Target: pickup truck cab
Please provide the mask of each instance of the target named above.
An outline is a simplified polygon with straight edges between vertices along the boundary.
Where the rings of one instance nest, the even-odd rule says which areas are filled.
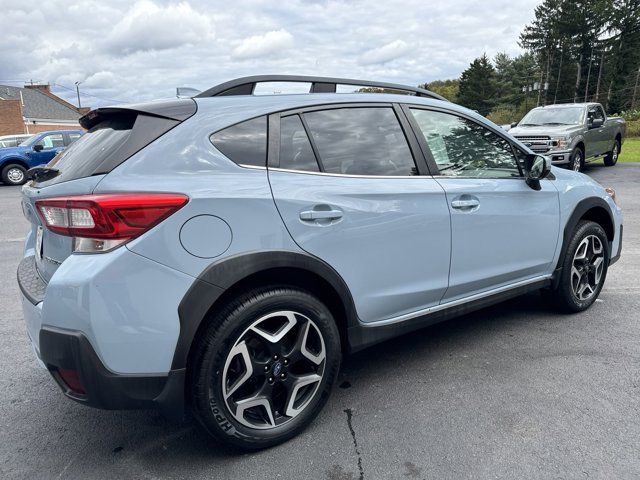
[[[60,152],[85,133],[81,130],[58,130],[56,131],[49,131],[34,135],[16,147],[0,148],[0,177],[3,182],[8,185],[21,185],[27,181],[26,171],[30,168],[48,163],[51,160]]]
[[[567,166],[576,171],[581,171],[586,163],[602,157],[606,166],[612,166],[616,164],[624,140],[626,125],[624,119],[617,117],[608,117],[600,103],[575,103],[544,106],[532,109],[509,133],[537,153],[550,157],[553,164]]]

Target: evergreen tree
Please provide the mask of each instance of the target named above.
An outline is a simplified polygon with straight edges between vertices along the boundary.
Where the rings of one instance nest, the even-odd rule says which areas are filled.
[[[458,98],[459,103],[473,110],[477,111],[484,116],[488,115],[492,108],[495,104],[498,91],[498,87],[496,79],[496,72],[485,53],[483,56],[474,60],[470,65],[462,74],[460,80]]]
[[[613,0],[608,31],[612,36],[608,41],[609,45],[606,79],[606,97],[603,102],[607,104],[609,112],[617,112],[631,108],[636,81],[640,65],[640,0]],[[637,93],[635,108],[640,107],[640,93]]]

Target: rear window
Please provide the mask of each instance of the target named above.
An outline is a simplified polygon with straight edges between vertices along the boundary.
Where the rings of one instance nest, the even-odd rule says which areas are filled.
[[[124,110],[104,115],[104,119],[93,126],[83,135],[75,141],[71,145],[49,162],[48,166],[60,170],[60,174],[52,179],[38,184],[40,186],[45,186],[99,174],[108,173],[144,147],[148,145],[175,126],[180,122],[176,120]]]
[[[232,161],[240,165],[259,166],[266,166],[267,142],[267,119],[265,115],[264,116],[248,120],[226,128],[211,135],[210,139],[216,148]]]
[[[136,118],[135,114],[106,120],[97,124],[60,154],[51,161],[48,166],[58,169],[62,172],[57,178],[64,177],[68,179],[79,178],[92,175],[98,166],[104,162],[108,157],[114,155],[130,136]]]

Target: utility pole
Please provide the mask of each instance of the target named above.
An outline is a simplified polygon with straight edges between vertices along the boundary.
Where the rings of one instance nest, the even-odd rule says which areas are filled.
[[[559,66],[557,79],[556,86],[554,94],[554,99],[553,103],[556,104],[558,90],[561,77],[562,70],[563,56],[563,51],[564,47],[562,47],[561,52],[560,62]]]
[[[593,56],[593,48],[592,46],[589,61],[588,74],[587,76],[585,88],[584,102],[586,102],[587,101],[590,78],[591,69]]]
[[[78,109],[82,108],[81,107],[81,103],[79,89],[79,84],[83,82],[76,81],[75,83],[77,96],[78,104]]]
[[[538,85],[539,89],[538,87],[537,105],[535,106],[540,106],[541,100],[541,94],[543,81],[544,75],[544,70],[542,67],[540,70],[540,80]],[[535,89],[535,84],[534,87]]]
[[[640,66],[639,68],[636,77],[636,79],[633,94],[631,106],[631,109],[634,110],[635,108],[637,96],[637,92],[640,78]]]
[[[600,86],[603,68],[604,62],[605,50],[603,49],[599,68],[599,72],[597,82],[596,92],[596,96],[595,100],[599,103],[599,98]]]
[[[550,72],[550,68],[551,58],[550,51],[548,48],[547,53],[547,62],[544,86],[545,88],[544,90],[543,105],[547,106],[547,99],[549,80]]]
[[[577,74],[575,90],[574,97],[574,103],[577,103],[578,95],[579,83],[580,85],[581,69],[582,55],[581,53],[580,58],[580,59],[577,63]]]

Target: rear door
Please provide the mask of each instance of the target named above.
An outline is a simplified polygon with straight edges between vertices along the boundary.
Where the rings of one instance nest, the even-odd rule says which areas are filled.
[[[551,180],[543,180],[541,190],[535,191],[525,184],[513,147],[505,138],[473,120],[453,113],[414,107],[405,109],[420,137],[423,146],[429,153],[439,174],[433,178],[444,188],[451,215],[452,243],[449,287],[442,302],[452,301],[490,290],[532,280],[550,273],[559,235],[559,205],[558,192]]]
[[[423,175],[427,165],[413,160],[418,148],[415,138],[406,135],[408,127],[401,111],[388,104],[328,106],[270,116],[269,178],[276,205],[292,237],[301,248],[325,261],[339,273],[350,288],[359,317],[363,322],[374,322],[437,305],[447,287],[450,249],[450,218],[443,190],[432,177]]]

